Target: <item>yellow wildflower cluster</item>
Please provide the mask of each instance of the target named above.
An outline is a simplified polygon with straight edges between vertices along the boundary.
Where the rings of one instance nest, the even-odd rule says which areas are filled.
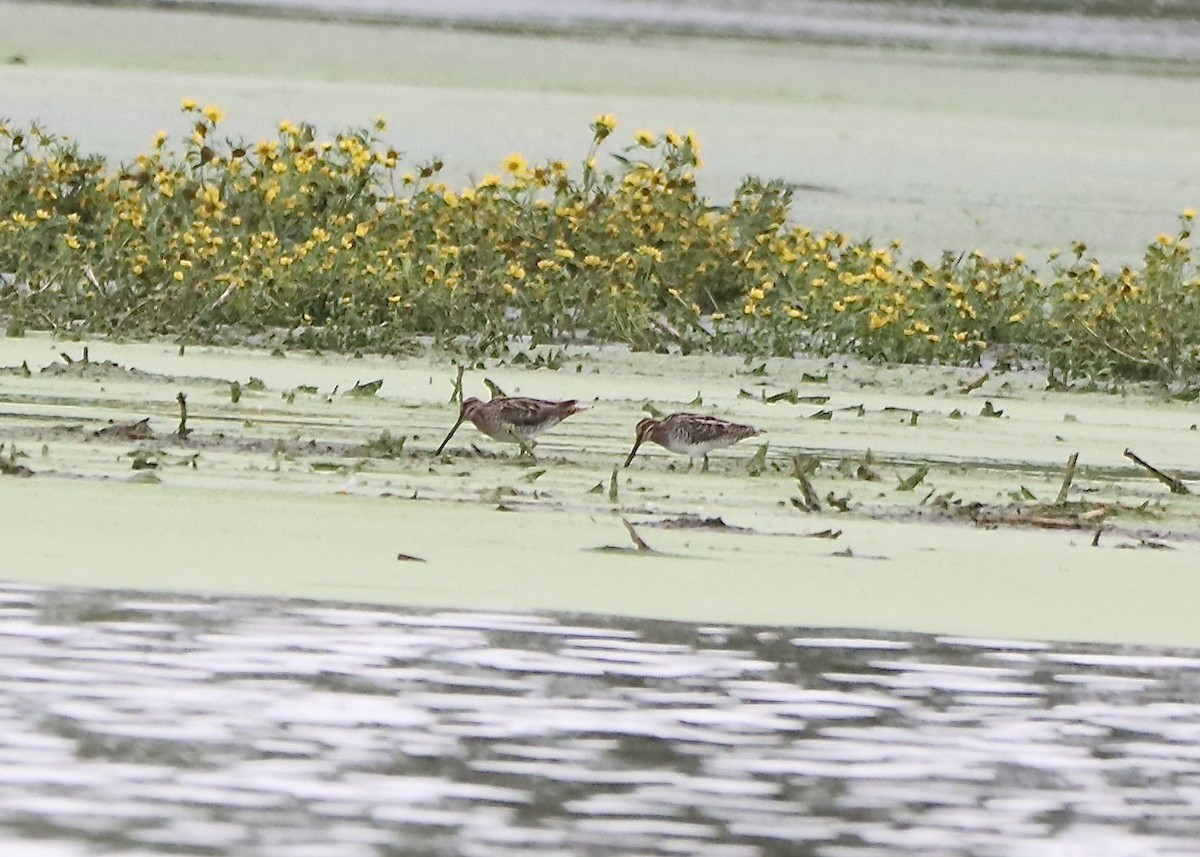
[[[399,154],[378,139],[386,123],[320,140],[311,126],[284,119],[272,138],[244,143],[217,140],[224,110],[188,99],[182,106],[189,125],[176,152],[161,131],[145,153],[115,169],[40,129],[0,128],[8,158],[0,168],[0,273],[52,287],[17,292],[0,284],[0,312],[103,331],[188,333],[217,324],[288,329],[303,343],[325,347],[403,349],[419,334],[490,349],[519,334],[540,342],[580,336],[641,347],[705,347],[745,353],[848,352],[894,361],[972,362],[992,342],[1024,346],[1069,374],[1127,374],[1200,371],[1200,272],[1188,242],[1195,211],[1184,211],[1177,231],[1160,235],[1148,246],[1144,267],[1105,270],[1079,242],[1037,274],[1021,254],[1002,260],[974,250],[932,262],[905,260],[899,241],[882,246],[794,224],[790,186],[747,178],[727,204],[716,204],[695,189],[701,146],[692,132],[638,130],[611,161],[600,150],[619,128],[612,114],[594,117],[590,145],[576,167],[558,159],[536,164],[514,151],[476,182],[452,189],[442,180],[440,159],[401,168]]]

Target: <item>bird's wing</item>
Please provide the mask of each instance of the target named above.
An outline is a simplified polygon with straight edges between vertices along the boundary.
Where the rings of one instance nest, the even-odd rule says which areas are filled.
[[[687,429],[692,441],[696,443],[704,443],[719,439],[732,437],[739,439],[757,434],[757,430],[751,426],[734,423],[710,415],[687,414],[682,416],[686,417]]]
[[[500,407],[500,417],[507,423],[513,426],[537,426],[545,422],[556,413],[559,403],[531,398],[518,397],[506,399]]]

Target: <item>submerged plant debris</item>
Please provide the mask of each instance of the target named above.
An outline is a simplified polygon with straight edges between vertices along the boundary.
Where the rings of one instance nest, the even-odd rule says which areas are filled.
[[[1199,479],[1200,438],[1192,405],[1149,392],[1103,397],[1048,391],[1041,373],[1009,373],[1002,421],[964,409],[955,368],[887,367],[841,359],[759,360],[763,382],[787,390],[805,373],[822,376],[829,420],[809,421],[779,403],[741,397],[745,365],[738,357],[633,354],[608,348],[555,348],[558,372],[507,357],[473,363],[460,377],[464,395],[488,394],[486,380],[512,394],[587,401],[588,410],[540,435],[536,467],[514,447],[480,435],[432,455],[460,408],[445,397],[456,376],[453,355],[435,352],[404,358],[334,358],[291,350],[286,361],[265,361],[258,351],[89,341],[95,374],[41,373],[63,350],[51,337],[0,340],[0,365],[28,366],[31,372],[0,373],[0,474],[5,506],[7,574],[57,577],[84,568],[92,585],[142,572],[136,563],[91,561],[104,537],[87,529],[111,511],[124,525],[136,519],[142,541],[164,538],[204,566],[200,576],[167,574],[153,584],[167,589],[197,585],[420,603],[521,605],[716,620],[732,617],[842,624],[885,622],[871,611],[904,613],[889,624],[914,625],[932,603],[949,612],[932,627],[1022,630],[977,597],[978,588],[1020,579],[1039,562],[1085,566],[1092,576],[1153,574],[1142,562],[1194,567],[1200,550],[1200,496],[1179,493],[1124,455],[1126,448],[1144,450],[1146,463],[1186,485]],[[704,388],[704,411],[756,424],[773,438],[769,446],[714,450],[709,473],[686,470],[665,450],[650,448],[636,471],[619,467],[647,401],[673,411],[695,400],[697,385]],[[912,583],[911,602],[861,600],[861,573],[921,578],[943,568],[933,603],[928,584]],[[21,491],[50,491],[58,530],[74,534],[45,556],[37,531],[10,518],[36,509]],[[287,391],[352,389],[356,375],[384,381],[374,396],[281,395]],[[1065,615],[1043,591],[1048,626],[1068,635],[1098,632],[1063,628],[1087,613]],[[231,529],[204,529],[230,502],[242,509]],[[135,481],[138,493],[113,502],[92,490]],[[143,434],[157,422],[175,428],[186,402],[186,432]],[[252,376],[254,380],[234,403],[227,378]],[[894,415],[919,405],[923,419],[914,426]],[[1067,451],[1079,454],[1062,502]],[[1149,639],[1170,629],[1157,610]],[[249,563],[263,573],[236,574]],[[884,557],[888,563],[843,561]]]

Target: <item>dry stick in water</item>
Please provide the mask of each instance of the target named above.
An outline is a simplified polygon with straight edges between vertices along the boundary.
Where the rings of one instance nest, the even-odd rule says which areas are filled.
[[[968,394],[983,385],[990,377],[990,372],[984,372],[981,376],[965,384],[960,387],[960,392],[964,394]]]
[[[1069,490],[1075,474],[1076,466],[1079,453],[1076,452],[1071,454],[1067,462],[1064,478],[1056,499],[1056,505],[1062,505],[1066,502]]]
[[[656,552],[640,536],[626,518],[621,517],[621,520],[628,532],[638,551],[651,552]]]
[[[1171,493],[1184,495],[1190,493],[1188,489],[1180,479],[1171,476],[1159,470],[1135,454],[1131,449],[1127,448],[1124,453],[1125,456],[1148,471],[1158,479],[1163,482],[1168,486]]]
[[[822,507],[818,496],[807,475],[797,470],[796,477],[803,496],[804,510],[811,512],[820,511]]]
[[[180,422],[175,434],[182,440],[187,438],[191,431],[186,425],[187,418],[186,395],[182,391],[177,394],[177,398],[180,408]]]

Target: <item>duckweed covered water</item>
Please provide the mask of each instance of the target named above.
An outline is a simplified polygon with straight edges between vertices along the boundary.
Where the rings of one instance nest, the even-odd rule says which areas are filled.
[[[387,610],[293,601],[231,600],[5,586],[0,593],[0,836],[6,853],[26,855],[424,855],[780,855],[1183,855],[1200,853],[1200,655],[1196,651],[1005,642],[975,638],[588,619],[543,613]]]
[[[1007,373],[966,391],[976,372],[931,368],[890,369],[835,361],[744,361],[585,350],[563,354],[559,371],[493,363],[465,373],[465,393],[486,395],[486,379],[511,394],[580,399],[590,407],[543,436],[535,466],[465,426],[440,457],[432,453],[454,420],[452,363],[432,355],[400,361],[188,347],[92,343],[86,365],[78,345],[34,337],[0,341],[0,459],[32,476],[0,476],[0,502],[5,518],[3,578],[41,584],[283,596],[433,607],[562,611],[689,621],[887,629],[993,637],[1200,646],[1200,631],[1188,606],[1200,602],[1198,495],[1177,495],[1122,455],[1127,447],[1195,486],[1200,449],[1196,404],[1132,392],[1122,396],[1052,392],[1036,373]],[[757,425],[769,444],[759,466],[754,442],[713,453],[711,473],[687,472],[685,461],[656,447],[643,450],[630,468],[620,468],[645,408],[701,410]],[[96,434],[110,425],[145,421],[155,437],[137,440]],[[1070,453],[1079,452],[1079,465],[1065,504],[1055,504]],[[808,512],[796,467],[806,467],[819,507]],[[177,437],[180,391],[187,395],[189,436]],[[636,551],[622,520],[629,522],[655,552]],[[340,391],[383,380],[374,396],[346,396]],[[767,398],[795,388],[797,401]]]

